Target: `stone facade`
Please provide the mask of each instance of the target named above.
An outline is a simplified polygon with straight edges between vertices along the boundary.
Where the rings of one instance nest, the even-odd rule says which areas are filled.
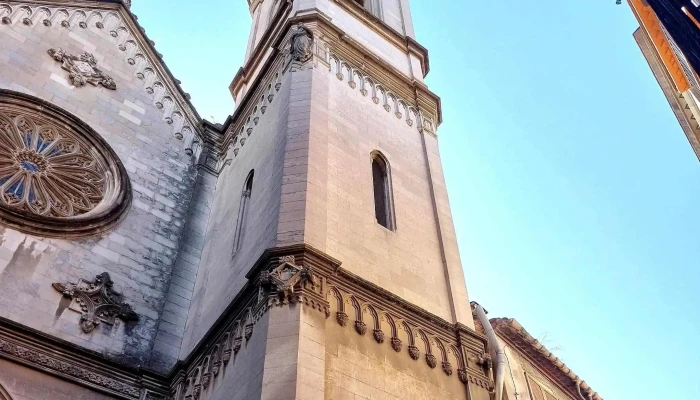
[[[253,24],[244,66],[229,86],[238,106],[222,126],[201,120],[124,0],[21,0],[0,2],[0,98],[21,97],[38,116],[43,105],[66,118],[59,126],[80,138],[98,136],[102,141],[55,150],[62,139],[20,117],[0,112],[0,147],[6,141],[24,149],[0,160],[0,211],[16,218],[36,218],[73,227],[70,239],[41,228],[5,224],[0,231],[0,399],[70,398],[290,400],[353,399],[420,400],[440,398],[488,400],[493,389],[486,336],[475,330],[459,256],[437,144],[437,129],[441,121],[440,99],[422,82],[430,67],[426,50],[415,41],[408,0],[249,0]],[[55,221],[38,214],[37,190],[6,177],[9,166],[25,179],[50,179],[41,168],[43,160],[66,160],[73,178],[60,177],[44,185],[60,194],[80,184],[109,193],[86,205],[79,193],[48,205],[63,211],[68,201],[95,219],[70,214]],[[91,163],[96,150],[113,151],[115,160]],[[392,224],[379,223],[380,196]],[[384,169],[377,172],[372,159],[381,154]],[[110,220],[101,211],[117,208],[121,213]],[[92,176],[82,169],[96,167]]]

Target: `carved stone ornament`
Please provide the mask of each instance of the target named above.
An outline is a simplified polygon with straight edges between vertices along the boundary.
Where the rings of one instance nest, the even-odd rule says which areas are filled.
[[[459,369],[458,370],[458,377],[460,381],[464,384],[467,384],[468,380],[468,374],[466,369],[461,368]]]
[[[340,325],[344,327],[348,325],[347,324],[349,320],[349,318],[347,314],[343,312],[337,312],[336,315],[336,319],[339,324]]]
[[[442,364],[442,369],[445,374],[449,376],[451,376],[453,373],[452,365],[447,361],[443,361]]]
[[[391,346],[394,351],[399,352],[402,350],[402,342],[400,338],[396,337],[392,337],[391,340]]]
[[[65,238],[98,233],[108,229],[120,221],[131,203],[131,189],[127,174],[117,155],[101,137],[85,123],[61,109],[40,99],[21,93],[0,89],[0,223],[11,226],[26,233]]]
[[[431,368],[436,368],[437,364],[437,360],[435,356],[432,354],[426,354],[425,358],[426,360],[427,365]]]
[[[245,333],[244,333],[246,341],[249,341],[252,336],[254,328],[254,323],[253,325],[252,323],[245,326]]]
[[[62,63],[61,67],[65,70],[69,72],[70,81],[74,86],[79,87],[83,86],[88,83],[94,86],[101,85],[108,89],[116,90],[117,86],[113,79],[109,76],[103,73],[97,66],[97,62],[94,56],[90,53],[84,52],[77,56],[65,53],[61,48],[53,48],[48,50],[48,54],[57,61]]]
[[[297,301],[294,295],[294,287],[308,281],[314,281],[311,269],[303,266],[296,265],[294,256],[286,256],[280,258],[278,267],[269,272],[262,272],[260,279],[261,283],[268,286],[271,290],[275,291],[283,304]]]
[[[114,284],[107,272],[97,275],[93,282],[81,279],[77,284],[67,283],[52,283],[54,289],[62,293],[64,297],[74,300],[80,308],[82,314],[80,320],[80,326],[84,333],[90,333],[102,322],[110,324],[114,324],[117,318],[127,321],[138,321],[138,315],[132,310],[131,306],[122,301],[123,296],[112,289]]]
[[[295,28],[291,36],[291,46],[290,51],[293,61],[304,63],[310,60],[313,55],[313,33],[303,25],[299,24]]]
[[[385,336],[382,330],[378,329],[374,329],[376,330],[373,330],[373,336],[376,342],[380,344],[384,343],[385,340]]]
[[[409,348],[408,349],[410,357],[414,360],[418,360],[420,354],[420,350],[415,346],[411,345],[407,347]]]
[[[4,339],[0,339],[0,357],[4,358],[6,356],[20,360],[39,369],[58,372],[63,376],[72,378],[95,385],[107,388],[122,395],[122,398],[138,398],[140,394],[139,388],[118,380],[113,377],[103,374],[95,372],[64,357],[58,352],[45,351],[20,345]]]
[[[358,334],[363,335],[367,332],[367,328],[366,324],[362,321],[355,321],[355,329]]]

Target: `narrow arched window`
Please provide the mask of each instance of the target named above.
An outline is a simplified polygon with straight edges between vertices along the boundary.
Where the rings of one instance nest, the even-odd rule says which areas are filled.
[[[240,249],[244,236],[245,230],[246,230],[248,210],[252,192],[254,173],[254,171],[251,171],[246,179],[241,195],[239,210],[234,234],[233,249],[233,257],[237,254]]]
[[[385,157],[376,151],[372,156],[372,170],[374,203],[376,222],[388,229],[394,230],[395,228],[391,182],[389,165]]]
[[[370,13],[376,17],[381,19],[383,15],[382,7],[380,0],[354,0],[357,4],[364,8]]]

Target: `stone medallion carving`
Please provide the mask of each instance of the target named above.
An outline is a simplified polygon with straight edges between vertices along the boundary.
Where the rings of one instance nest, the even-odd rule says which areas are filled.
[[[294,287],[308,280],[313,281],[312,271],[306,267],[296,265],[294,256],[286,256],[280,258],[278,267],[269,272],[263,272],[260,279],[261,283],[267,286],[272,290],[276,291],[283,303],[291,302],[295,302]]]
[[[101,85],[112,90],[116,90],[117,86],[113,79],[109,76],[103,73],[97,66],[97,62],[95,58],[91,53],[83,52],[78,56],[69,54],[65,52],[60,48],[53,48],[48,50],[48,54],[57,61],[62,63],[61,67],[65,70],[69,72],[69,79],[72,84],[77,87],[83,86],[88,83],[94,86]]]
[[[104,231],[118,222],[130,204],[131,191],[126,172],[117,156],[102,138],[87,125],[65,111],[33,96],[0,89],[0,222],[22,231],[43,236],[71,237]]]
[[[310,60],[313,55],[313,35],[311,31],[303,25],[299,24],[295,28],[291,36],[291,46],[290,51],[292,58],[292,60],[300,63],[304,63]]]
[[[117,318],[127,321],[138,321],[138,315],[132,310],[131,306],[122,301],[123,296],[113,290],[113,282],[109,274],[105,272],[99,275],[92,281],[88,281],[81,279],[77,284],[67,283],[52,283],[53,288],[63,294],[63,296],[74,301],[81,311],[80,326],[84,333],[90,333],[102,322],[113,325]]]

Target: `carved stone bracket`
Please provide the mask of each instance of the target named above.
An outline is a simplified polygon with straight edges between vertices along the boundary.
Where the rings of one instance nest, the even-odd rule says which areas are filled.
[[[391,345],[393,350],[397,352],[400,352],[402,349],[402,342],[400,338],[396,337],[392,337],[391,340]]]
[[[53,283],[52,287],[63,294],[63,296],[74,301],[79,307],[82,313],[80,320],[80,326],[84,333],[90,333],[102,322],[110,324],[114,324],[117,318],[127,321],[138,321],[138,316],[132,309],[130,305],[123,302],[121,294],[114,291],[112,288],[114,284],[109,274],[106,272],[99,275],[92,281],[80,280],[77,284],[67,283]]]
[[[48,54],[55,60],[62,63],[61,68],[69,72],[70,81],[74,86],[79,87],[83,86],[88,83],[94,86],[101,85],[110,90],[116,90],[117,86],[113,79],[108,75],[104,74],[97,66],[97,62],[94,56],[90,53],[84,52],[77,56],[65,52],[60,48],[53,48],[48,50]]]
[[[269,272],[262,272],[260,278],[260,283],[272,291],[276,292],[278,299],[281,304],[287,304],[296,302],[301,298],[295,294],[295,286],[299,286],[308,281],[313,283],[315,279],[310,268],[296,265],[294,256],[286,256],[280,258],[279,264],[276,268]]]
[[[305,63],[313,57],[313,33],[308,28],[301,24],[300,24],[295,27],[291,37],[291,43],[290,52],[292,61],[301,63]]]
[[[426,354],[425,356],[426,362],[429,367],[433,369],[436,368],[437,364],[437,360],[435,356],[432,354]]]

